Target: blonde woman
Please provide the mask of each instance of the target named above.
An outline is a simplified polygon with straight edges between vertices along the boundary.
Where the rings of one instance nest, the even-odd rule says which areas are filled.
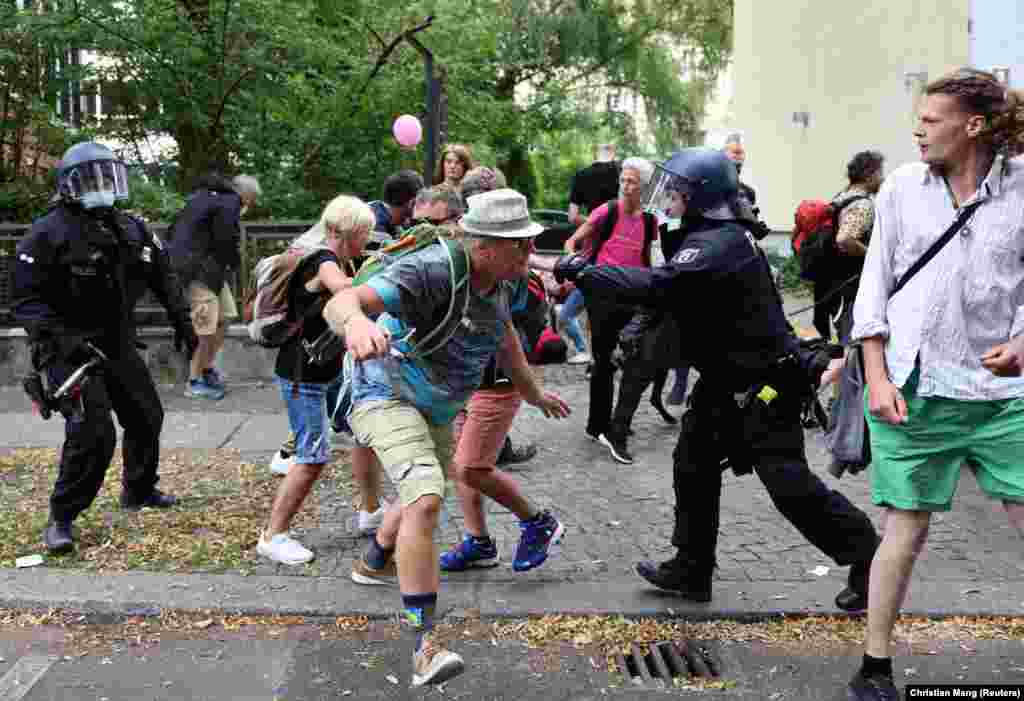
[[[311,363],[301,342],[314,340],[326,330],[327,324],[315,308],[322,308],[333,295],[353,286],[348,271],[349,261],[362,254],[375,220],[371,208],[359,199],[348,196],[338,196],[328,204],[317,225],[303,236],[314,250],[298,264],[287,296],[290,314],[305,320],[302,330],[279,349],[275,372],[288,412],[290,428],[295,438],[293,461],[274,499],[267,528],[261,534],[257,548],[259,555],[284,564],[300,564],[313,560],[314,554],[289,535],[290,524],[328,460],[330,452],[326,398],[328,387],[341,373],[342,355],[327,365]]]

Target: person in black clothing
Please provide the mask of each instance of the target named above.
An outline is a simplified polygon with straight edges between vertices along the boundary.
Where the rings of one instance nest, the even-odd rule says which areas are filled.
[[[616,148],[614,144],[601,144],[596,149],[595,160],[591,165],[576,172],[571,180],[570,187],[568,220],[571,225],[578,227],[583,225],[586,219],[581,210],[589,214],[605,203],[618,197],[621,164],[615,160]]]
[[[752,216],[752,221],[755,225],[751,230],[751,234],[759,241],[770,233],[770,229],[760,216],[760,209],[757,203],[756,191],[750,185],[738,179],[739,196],[745,200]],[[746,158],[746,153],[741,133],[733,133],[728,136],[723,146],[722,151],[735,167],[737,176],[741,175]]]
[[[160,239],[150,234],[142,222],[113,208],[115,201],[128,199],[125,167],[106,147],[89,141],[72,146],[64,155],[57,173],[59,200],[55,207],[34,222],[28,235],[17,247],[14,281],[14,317],[27,331],[34,372],[27,381],[40,389],[34,400],[42,400],[45,409],[59,410],[65,419],[66,439],[61,451],[59,471],[50,500],[50,519],[43,536],[46,547],[55,554],[72,550],[74,541],[71,524],[97,497],[115,448],[116,436],[111,410],[124,429],[121,507],[129,511],[147,507],[168,508],[177,500],[156,489],[163,410],[154,382],[137,348],[134,306],[147,289],[152,289],[168,312],[179,350],[193,351],[196,344],[187,309]],[[47,400],[83,363],[104,358],[72,392],[49,406]]]
[[[386,245],[401,237],[401,231],[412,217],[414,204],[417,193],[424,187],[424,180],[420,174],[412,170],[401,170],[385,179],[383,187],[383,201],[373,201],[369,203],[375,217],[375,225],[371,237],[377,246]]]
[[[652,269],[592,265],[578,255],[561,258],[555,269],[556,279],[572,279],[593,304],[606,304],[610,298],[644,307],[623,331],[620,342],[627,357],[632,354],[643,332],[663,314],[677,315],[683,357],[699,370],[701,377],[694,390],[674,455],[675,525],[672,541],[678,555],[663,563],[640,562],[635,569],[642,578],[660,588],[679,592],[687,599],[710,602],[718,532],[723,462],[739,474],[756,471],[778,509],[808,540],[842,566],[852,565],[847,586],[838,596],[835,604],[846,611],[866,608],[869,566],[879,541],[871,520],[838,492],[828,488],[808,467],[800,418],[802,408],[827,369],[832,376],[840,361],[831,362],[825,352],[805,350],[788,324],[765,257],[748,232],[754,224],[738,193],[736,170],[720,151],[694,147],[678,152],[661,167],[650,191],[656,195],[664,191],[664,180],[689,193],[682,246],[667,265]],[[716,300],[714,305],[680,307],[678,300],[698,297]]]
[[[229,182],[218,174],[209,174],[201,179],[182,210],[176,215],[172,228],[169,250],[173,265],[188,293],[193,325],[200,339],[200,345],[192,360],[186,397],[220,399],[225,395],[224,378],[214,366],[216,356],[223,346],[227,322],[238,316],[236,304],[230,288],[230,273],[240,268],[240,218],[255,202],[261,191],[258,181],[250,176],[239,175]]]

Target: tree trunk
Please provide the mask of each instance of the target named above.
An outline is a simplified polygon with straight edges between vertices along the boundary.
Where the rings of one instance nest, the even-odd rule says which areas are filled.
[[[209,131],[197,128],[191,121],[179,121],[175,128],[174,135],[178,148],[178,166],[176,178],[176,187],[180,193],[187,193],[194,189],[197,180],[202,176],[212,171],[224,174],[228,166],[227,150],[222,138],[211,136]]]

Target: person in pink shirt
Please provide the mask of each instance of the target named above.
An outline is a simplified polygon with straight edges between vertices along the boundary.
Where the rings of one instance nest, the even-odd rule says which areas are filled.
[[[641,158],[629,158],[622,162],[619,197],[598,207],[566,242],[565,249],[569,254],[589,250],[593,261],[599,265],[651,267],[650,248],[657,235],[657,219],[642,209],[643,193],[654,171],[651,162]],[[620,332],[633,315],[633,307],[613,307],[587,310],[590,321],[594,362],[590,380],[590,402],[586,432],[589,437],[607,447],[615,460],[627,464],[632,462],[624,443],[609,435],[613,405],[615,368],[612,357]]]

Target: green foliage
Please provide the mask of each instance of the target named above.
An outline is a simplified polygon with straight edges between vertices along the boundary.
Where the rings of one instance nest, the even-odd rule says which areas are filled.
[[[185,198],[178,192],[152,181],[148,181],[134,174],[129,176],[129,189],[130,199],[123,207],[141,216],[147,221],[170,222],[178,211],[184,206]]]
[[[813,290],[813,285],[800,277],[799,259],[794,255],[784,256],[775,252],[767,252],[766,255],[770,264],[778,272],[777,283],[782,291],[792,292],[796,291],[810,294]]]
[[[45,212],[50,198],[54,192],[53,188],[45,184],[22,179],[11,183],[0,183],[0,222],[23,223],[31,221]]]
[[[729,56],[732,3],[719,0],[477,0],[127,0],[91,0],[87,3],[47,3],[47,13],[7,13],[0,58],[1,77],[37,85],[19,118],[53,154],[69,142],[62,128],[52,128],[57,93],[71,78],[101,85],[107,119],[84,125],[106,139],[126,144],[121,156],[136,162],[159,136],[177,145],[159,156],[174,166],[174,189],[186,194],[198,176],[210,170],[259,175],[266,191],[256,216],[314,219],[328,198],[343,191],[376,199],[385,176],[401,168],[424,169],[425,143],[410,151],[399,148],[389,132],[395,117],[406,112],[425,119],[424,51],[431,51],[447,100],[447,128],[442,140],[471,144],[479,162],[498,165],[535,206],[564,206],[570,173],[590,160],[595,141],[615,140],[624,155],[647,155],[635,132],[635,115],[603,110],[607,91],[637,90],[656,135],[655,151],[664,152],[692,139],[715,77]],[[87,46],[112,60],[58,75],[47,72],[47,52],[70,46]],[[164,193],[141,186],[139,207],[160,213],[172,203]],[[14,46],[36,50],[40,60],[23,69]]]

